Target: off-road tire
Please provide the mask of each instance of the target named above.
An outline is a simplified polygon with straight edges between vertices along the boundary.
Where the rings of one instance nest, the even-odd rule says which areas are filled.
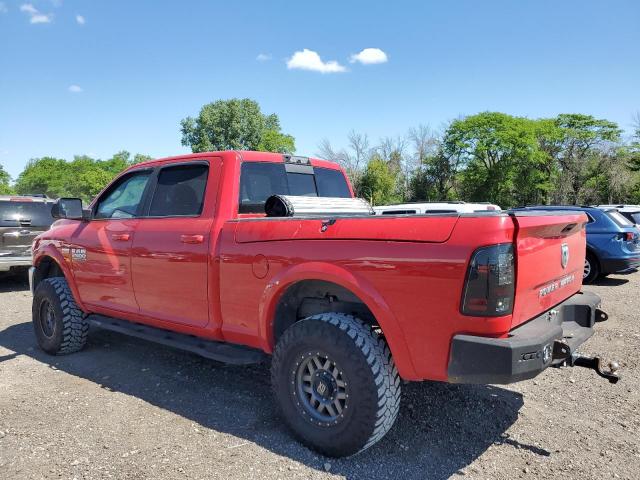
[[[325,313],[312,316],[297,322],[287,329],[277,343],[273,356],[271,372],[273,390],[285,421],[299,440],[309,447],[327,456],[336,457],[348,456],[367,449],[378,441],[390,430],[398,415],[401,393],[399,376],[389,349],[383,337],[362,321],[353,316],[339,313]],[[340,369],[347,386],[345,407],[335,424],[319,422],[304,412],[296,387],[296,371],[308,356],[318,353],[330,357]]]
[[[38,285],[34,293],[32,309],[32,320],[38,344],[42,350],[50,354],[59,355],[77,352],[83,348],[87,339],[89,328],[86,316],[77,305],[65,277],[53,277],[42,280]],[[46,320],[42,318],[44,310],[51,306],[50,332],[47,334]]]
[[[589,274],[585,277],[583,277],[583,284],[590,284],[594,282],[600,275],[600,266],[597,258],[591,253],[587,251],[585,261],[585,271],[587,262],[590,266]]]

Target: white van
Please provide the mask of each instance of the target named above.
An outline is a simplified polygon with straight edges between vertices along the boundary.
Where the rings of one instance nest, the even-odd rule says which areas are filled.
[[[469,203],[461,201],[453,201],[451,202],[422,202],[397,204],[382,206],[377,206],[373,207],[376,215],[391,215],[414,214],[445,213],[471,213],[481,211],[499,211],[502,209],[497,205],[486,202],[474,203]]]

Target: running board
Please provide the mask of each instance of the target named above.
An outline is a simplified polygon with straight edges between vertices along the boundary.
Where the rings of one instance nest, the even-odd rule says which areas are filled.
[[[189,335],[113,318],[95,314],[87,316],[87,321],[93,326],[176,348],[194,353],[203,357],[230,364],[243,365],[260,363],[266,359],[267,355],[259,350],[244,346],[209,340]]]

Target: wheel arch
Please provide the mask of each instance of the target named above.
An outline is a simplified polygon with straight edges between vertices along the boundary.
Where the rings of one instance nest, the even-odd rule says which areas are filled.
[[[260,337],[265,351],[272,352],[279,337],[286,328],[304,317],[298,316],[303,313],[307,316],[324,312],[356,313],[365,322],[376,325],[381,329],[401,376],[406,379],[417,378],[403,332],[392,311],[384,299],[367,280],[337,265],[320,262],[312,262],[291,267],[280,272],[270,280],[260,301],[259,318]],[[322,310],[321,305],[302,305],[307,300],[326,300],[326,303],[331,304],[330,296],[336,296],[338,305]]]
[[[70,269],[69,262],[57,249],[52,246],[45,246],[37,254],[34,259],[33,264],[35,268],[32,287],[34,291],[38,284],[44,279],[59,276],[61,276],[65,278],[70,288],[77,305],[85,312],[87,311],[84,305],[81,301],[75,280]]]

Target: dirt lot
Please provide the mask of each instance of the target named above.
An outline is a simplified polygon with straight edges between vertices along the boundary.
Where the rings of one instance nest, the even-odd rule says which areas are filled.
[[[461,476],[472,478],[573,478],[577,479],[640,478],[640,327],[640,274],[608,278],[590,289],[601,295],[611,320],[601,325],[583,351],[620,360],[624,379],[613,386],[586,369],[549,370],[535,379],[511,386],[458,386],[434,383],[404,385],[401,416],[385,439],[361,455],[342,460],[326,459],[295,443],[281,423],[270,395],[267,366],[231,367],[168,348],[103,331],[93,331],[85,351],[66,357],[49,357],[36,348],[30,320],[30,296],[24,279],[0,279],[0,477],[4,479],[43,478],[178,478],[183,479],[246,478],[422,478],[437,479]]]

